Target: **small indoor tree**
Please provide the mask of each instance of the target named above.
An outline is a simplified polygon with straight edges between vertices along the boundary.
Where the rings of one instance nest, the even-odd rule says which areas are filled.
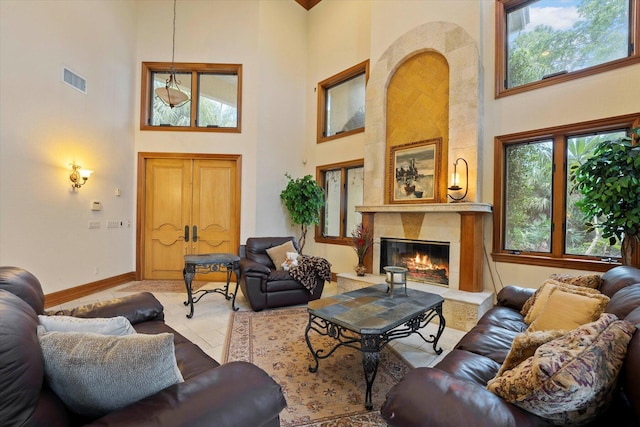
[[[287,172],[285,176],[290,180],[280,196],[288,210],[293,223],[301,225],[301,235],[299,239],[300,250],[303,250],[309,225],[319,223],[321,211],[325,203],[324,191],[311,175],[307,175],[302,178],[293,179]]]
[[[576,203],[587,219],[586,224],[588,231],[600,229],[604,238],[608,238],[611,245],[621,241],[621,256],[623,265],[633,265],[634,251],[638,250],[640,239],[640,146],[633,144],[632,138],[626,137],[613,141],[603,141],[596,146],[592,157],[573,169],[574,188],[584,197]],[[634,135],[640,135],[640,129],[633,129]]]

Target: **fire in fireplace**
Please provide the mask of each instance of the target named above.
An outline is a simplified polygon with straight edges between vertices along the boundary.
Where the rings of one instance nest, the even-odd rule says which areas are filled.
[[[448,286],[449,280],[449,243],[443,242],[435,242],[419,240],[398,239],[392,238],[381,238],[380,263],[381,271],[384,266],[399,266],[408,268],[407,278],[411,280]]]

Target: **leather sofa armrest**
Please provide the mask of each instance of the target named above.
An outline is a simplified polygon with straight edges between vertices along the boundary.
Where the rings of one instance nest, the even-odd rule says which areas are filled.
[[[270,267],[255,261],[245,258],[241,258],[239,265],[240,270],[242,275],[249,275],[256,274],[265,275],[265,277],[269,275],[271,271]]]
[[[133,325],[144,321],[157,320],[164,320],[163,305],[149,292],[143,292],[123,297],[81,306],[75,308],[48,312],[45,314],[52,315],[62,315],[86,318],[91,318],[123,316],[127,318]]]
[[[525,303],[534,293],[535,289],[509,285],[500,290],[497,296],[497,305],[514,309],[520,311]]]
[[[544,420],[509,403],[477,384],[456,378],[445,372],[435,368],[416,368],[408,374],[388,392],[386,401],[381,408],[381,415],[389,426],[413,427],[422,426],[454,427],[465,426],[486,427],[505,426],[549,426]]]
[[[147,426],[180,426],[257,427],[269,424],[287,405],[279,385],[265,372],[256,366],[246,362],[231,362],[205,372],[182,383],[176,384],[156,394],[94,421],[90,426],[142,427]]]

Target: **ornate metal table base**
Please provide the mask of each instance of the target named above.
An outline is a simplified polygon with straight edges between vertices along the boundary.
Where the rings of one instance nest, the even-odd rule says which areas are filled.
[[[231,306],[234,311],[239,310],[235,305],[235,299],[238,291],[239,281],[239,257],[233,254],[217,253],[218,254],[188,255],[185,256],[185,266],[183,270],[183,275],[187,293],[187,301],[183,301],[185,306],[190,306],[190,311],[186,318],[192,318],[194,311],[194,304],[198,302],[203,296],[209,293],[218,293],[224,295],[226,300],[231,300]],[[213,272],[222,272],[225,271],[227,275],[225,286],[221,288],[192,291],[192,280],[196,273],[206,274]],[[229,293],[229,287],[232,271],[236,276],[236,283],[234,293]]]
[[[317,372],[320,359],[328,358],[341,346],[353,348],[362,352],[362,360],[366,385],[365,404],[366,409],[371,410],[373,406],[372,401],[372,386],[376,376],[380,358],[380,352],[391,340],[407,337],[414,333],[419,335],[425,342],[433,344],[434,351],[438,355],[442,353],[442,348],[438,348],[438,341],[445,328],[445,320],[442,314],[442,299],[431,306],[424,307],[424,309],[413,314],[403,323],[397,326],[390,324],[390,328],[383,327],[378,330],[371,329],[371,333],[365,333],[362,328],[359,332],[355,332],[356,327],[348,328],[312,313],[310,308],[308,324],[305,331],[305,340],[316,364],[309,366],[309,372]],[[338,341],[328,352],[323,349],[314,350],[308,335],[312,330],[321,335],[330,337]],[[424,336],[420,331],[436,317],[440,320],[437,335]]]

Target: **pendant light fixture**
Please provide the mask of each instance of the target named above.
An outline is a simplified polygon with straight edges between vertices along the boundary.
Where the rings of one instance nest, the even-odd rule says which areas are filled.
[[[175,34],[176,12],[176,0],[174,0],[173,19],[172,59],[169,73],[169,77],[166,81],[165,87],[160,87],[155,89],[155,94],[167,105],[171,108],[182,106],[189,101],[189,96],[180,90],[178,86],[181,82],[176,79],[176,74],[174,65],[175,49]]]

